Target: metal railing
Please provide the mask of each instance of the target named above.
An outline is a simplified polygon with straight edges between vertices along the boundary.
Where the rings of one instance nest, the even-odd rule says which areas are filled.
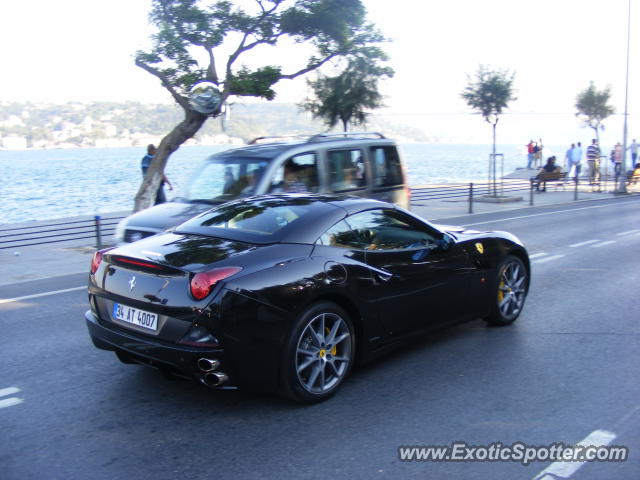
[[[22,247],[90,239],[94,239],[96,248],[102,248],[103,243],[102,238],[114,234],[117,222],[125,217],[112,217],[102,218],[96,215],[93,219],[70,221],[58,221],[54,223],[41,223],[32,226],[28,225],[8,228],[0,228],[0,249],[22,248]]]
[[[430,185],[412,188],[411,195],[411,204],[418,206],[425,206],[425,202],[433,200],[466,199],[468,206],[468,213],[473,213],[473,205],[478,197],[493,197],[494,184],[487,182],[471,182],[469,183],[458,183],[454,184]],[[531,190],[531,182],[527,179],[518,179],[510,180],[504,179],[497,186],[497,191],[499,198],[517,192],[523,192]]]

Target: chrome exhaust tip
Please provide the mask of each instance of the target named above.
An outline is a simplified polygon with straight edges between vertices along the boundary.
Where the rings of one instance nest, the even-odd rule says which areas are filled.
[[[206,373],[211,372],[216,369],[220,366],[220,361],[213,359],[201,358],[197,361],[197,365],[200,370]]]
[[[210,387],[216,387],[220,386],[227,381],[228,381],[229,377],[225,373],[221,372],[209,372],[203,376],[202,380],[204,384]]]

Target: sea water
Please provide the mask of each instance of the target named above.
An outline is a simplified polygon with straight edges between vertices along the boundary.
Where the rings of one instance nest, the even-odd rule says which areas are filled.
[[[140,160],[146,152],[144,147],[129,148],[26,150],[20,151],[0,150],[0,224],[130,210],[141,182]],[[410,185],[487,181],[491,145],[416,144],[400,145],[406,166]],[[205,157],[231,147],[225,146],[189,146],[181,148],[170,157],[165,173],[175,188],[173,192],[164,187],[169,199],[186,186],[193,171]],[[498,151],[504,154],[504,174],[526,165],[524,146],[498,146]],[[501,163],[498,162],[498,176],[501,172]]]

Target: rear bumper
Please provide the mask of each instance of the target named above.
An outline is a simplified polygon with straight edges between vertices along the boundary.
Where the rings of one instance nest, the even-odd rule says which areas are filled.
[[[136,334],[136,332],[126,332],[116,327],[112,327],[98,319],[90,310],[85,313],[85,319],[89,334],[95,346],[100,349],[112,351],[118,354],[121,359],[129,359],[133,363],[144,364],[181,375],[203,383],[206,372],[202,371],[198,366],[198,360],[202,358],[220,361],[220,365],[216,370],[229,376],[230,380],[220,386],[227,387],[234,385],[234,377],[233,370],[225,358],[224,349],[210,349],[196,348],[163,342]]]

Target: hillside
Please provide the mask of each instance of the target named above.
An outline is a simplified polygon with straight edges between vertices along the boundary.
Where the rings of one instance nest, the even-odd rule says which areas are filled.
[[[174,105],[151,105],[134,102],[119,103],[105,102],[57,104],[53,105],[32,103],[0,103],[0,147],[13,149],[32,148],[99,147],[137,146],[157,142],[182,119],[181,109]],[[224,117],[210,120],[192,141],[197,144],[230,143],[242,143],[259,136],[304,133],[315,133],[326,130],[321,123],[311,119],[310,115],[300,111],[295,104],[273,103],[233,103]],[[356,128],[360,130],[379,131],[390,137],[403,141],[430,141],[422,131],[404,125],[391,123],[371,115],[367,126]]]

